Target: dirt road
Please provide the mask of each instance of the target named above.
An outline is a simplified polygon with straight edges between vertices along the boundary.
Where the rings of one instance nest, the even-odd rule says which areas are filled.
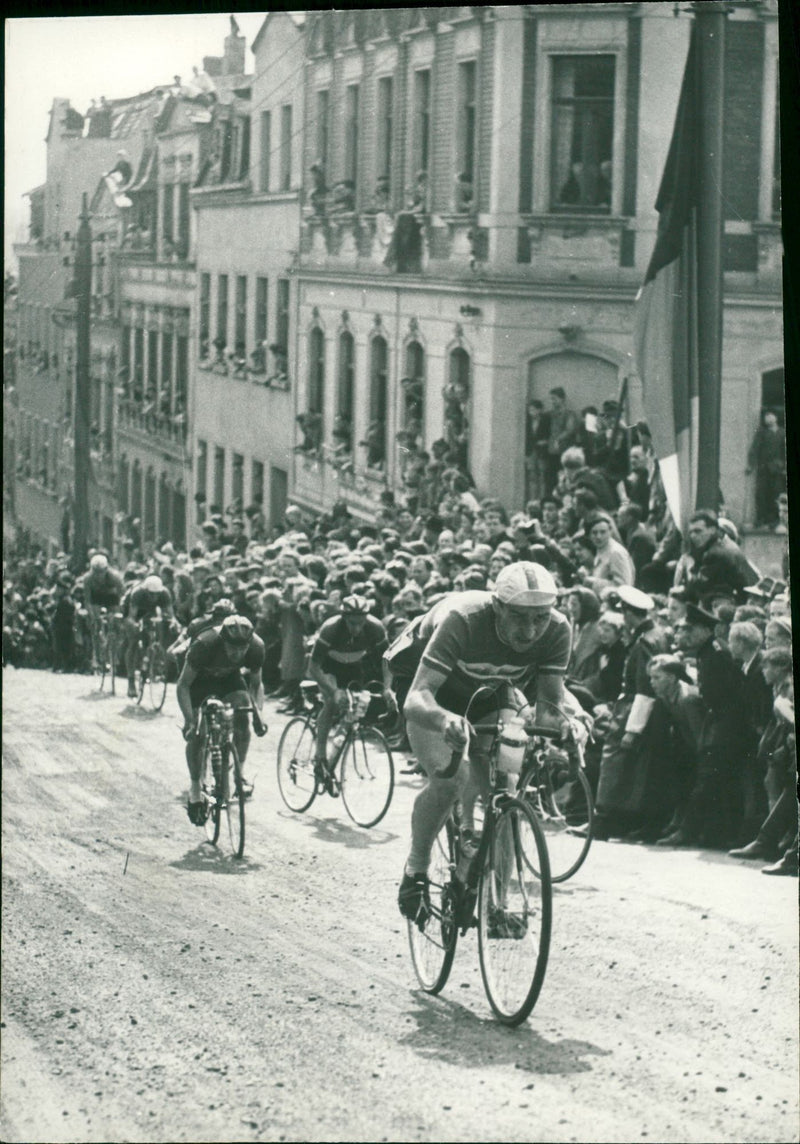
[[[463,941],[444,995],[434,1000],[417,989],[395,900],[417,780],[401,777],[390,812],[378,828],[365,832],[349,824],[339,803],[323,798],[304,816],[292,816],[281,804],[273,771],[280,721],[270,710],[270,732],[251,748],[257,795],[248,807],[247,850],[242,863],[210,847],[185,816],[186,774],[173,687],[162,715],[149,717],[123,699],[98,698],[89,679],[7,669],[4,673],[2,1076],[0,1136],[4,1141],[430,1140],[435,1141],[795,1141],[798,1135],[797,882],[715,854],[596,843],[583,870],[557,891],[550,962],[543,992],[528,1023],[510,1032],[493,1021],[481,984],[474,938]]]

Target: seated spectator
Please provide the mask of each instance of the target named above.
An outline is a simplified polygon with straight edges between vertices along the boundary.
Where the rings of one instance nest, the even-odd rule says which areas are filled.
[[[564,598],[566,612],[572,623],[572,647],[567,670],[567,679],[580,683],[597,669],[602,646],[599,634],[600,600],[592,590],[583,586],[575,586],[570,589]]]
[[[596,592],[612,585],[633,585],[636,573],[632,560],[624,546],[612,537],[611,523],[607,517],[599,514],[587,521],[588,535],[595,552],[591,575],[584,578],[584,582]]]
[[[643,523],[644,517],[641,507],[635,503],[631,502],[621,506],[617,513],[617,522],[622,543],[628,551],[635,569],[635,583],[639,587],[643,569],[652,562],[656,549],[655,531]]]

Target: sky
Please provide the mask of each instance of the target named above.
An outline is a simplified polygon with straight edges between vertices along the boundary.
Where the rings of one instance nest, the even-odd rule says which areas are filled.
[[[21,196],[45,181],[45,137],[53,98],[68,98],[75,109],[84,114],[92,99],[125,97],[170,83],[177,74],[188,80],[205,55],[222,55],[224,38],[231,32],[227,13],[196,15],[119,16],[22,18],[5,20],[5,228],[4,263],[14,265],[13,242],[27,239],[28,201]],[[246,37],[246,71],[253,72],[252,44],[266,13],[235,13],[241,33]]]

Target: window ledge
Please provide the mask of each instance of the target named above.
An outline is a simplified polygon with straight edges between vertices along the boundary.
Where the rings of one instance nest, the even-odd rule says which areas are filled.
[[[526,225],[557,229],[565,227],[576,227],[598,229],[608,229],[627,228],[631,221],[627,216],[611,215],[607,213],[595,213],[564,210],[541,213],[533,213],[522,216]]]

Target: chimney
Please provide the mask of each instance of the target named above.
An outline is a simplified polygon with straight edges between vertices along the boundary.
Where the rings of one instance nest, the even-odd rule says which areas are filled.
[[[245,56],[246,38],[238,32],[238,27],[232,18],[231,23],[232,27],[231,32],[225,39],[224,44],[223,75],[241,75],[245,73]]]

